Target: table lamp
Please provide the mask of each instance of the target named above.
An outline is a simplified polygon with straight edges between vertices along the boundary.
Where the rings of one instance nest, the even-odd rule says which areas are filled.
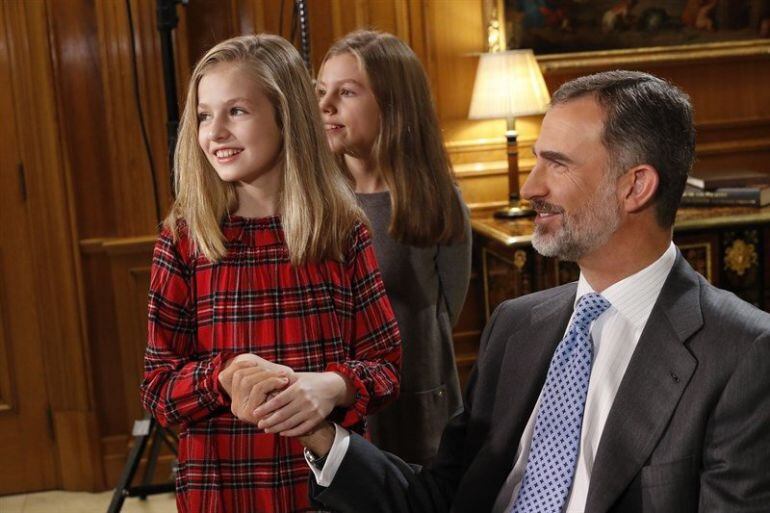
[[[527,49],[482,54],[479,60],[468,118],[473,119],[487,119],[504,118],[508,121],[506,133],[509,183],[509,206],[496,212],[495,217],[512,218],[536,215],[534,210],[520,205],[518,166],[517,134],[515,128],[515,117],[542,114],[547,110],[550,98],[546,85],[538,64],[532,51]]]

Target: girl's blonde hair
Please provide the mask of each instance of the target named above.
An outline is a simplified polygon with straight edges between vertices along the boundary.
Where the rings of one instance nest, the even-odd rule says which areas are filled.
[[[190,80],[175,153],[175,182],[176,198],[164,225],[177,237],[177,223],[181,218],[186,222],[195,250],[212,261],[219,261],[226,253],[225,240],[220,225],[225,215],[237,208],[236,184],[221,180],[208,161],[198,142],[198,87],[202,77],[218,64],[231,63],[254,77],[273,106],[277,124],[282,135],[282,169],[278,208],[291,261],[294,265],[329,258],[341,261],[355,223],[365,218],[356,203],[347,179],[330,152],[322,127],[316,98],[310,78],[296,49],[287,41],[279,36],[263,34],[237,37],[221,42],[209,50],[196,65]]]
[[[351,33],[333,44],[324,58],[324,63],[332,57],[347,53],[353,54],[368,77],[381,113],[379,134],[373,149],[373,156],[391,193],[392,215],[389,232],[396,240],[410,245],[425,246],[458,242],[465,238],[465,223],[463,209],[455,190],[454,174],[444,146],[434,103],[431,95],[427,76],[418,58],[409,46],[391,34],[376,31],[360,30]],[[414,215],[417,207],[420,214]]]

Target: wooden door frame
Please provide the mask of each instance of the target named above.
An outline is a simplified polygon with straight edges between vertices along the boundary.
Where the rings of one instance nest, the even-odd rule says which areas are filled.
[[[35,285],[39,311],[45,320],[40,326],[47,387],[50,403],[58,465],[58,486],[67,490],[98,490],[104,488],[99,441],[99,432],[93,396],[85,319],[82,273],[74,211],[74,204],[66,148],[62,142],[54,70],[50,45],[47,6],[45,2],[15,2],[11,0],[0,0],[7,18],[10,60],[13,70],[12,81],[16,99],[16,115],[21,146],[20,151],[26,171],[28,197],[27,212],[31,229],[32,258],[37,272]]]

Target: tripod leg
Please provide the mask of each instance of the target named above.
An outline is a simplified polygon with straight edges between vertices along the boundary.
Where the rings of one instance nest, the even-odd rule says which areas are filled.
[[[134,438],[134,443],[126,463],[117,484],[110,504],[106,513],[117,513],[121,510],[124,500],[128,495],[128,491],[139,464],[142,455],[155,425],[155,420],[147,414],[144,419],[140,421],[135,421],[133,430]]]
[[[141,484],[142,488],[147,487],[151,482],[154,476],[156,466],[161,447],[161,442],[163,439],[163,435],[162,428],[156,424],[154,427],[152,434],[152,442],[146,468],[143,477]],[[146,500],[147,496],[145,493],[138,496],[142,500]]]

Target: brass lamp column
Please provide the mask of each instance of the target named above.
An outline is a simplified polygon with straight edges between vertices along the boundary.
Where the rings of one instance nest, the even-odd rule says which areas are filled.
[[[517,133],[515,129],[515,117],[542,114],[547,110],[550,98],[546,85],[538,64],[531,50],[513,50],[503,52],[485,53],[480,56],[469,113],[469,119],[493,119],[504,118],[508,121],[506,134],[509,187],[509,206],[494,213],[495,217],[512,218],[535,215],[533,210],[521,204],[519,189]]]
[[[506,143],[508,170],[509,200],[508,206],[496,211],[493,216],[500,218],[513,218],[531,216],[535,215],[535,211],[528,207],[521,204],[519,185],[518,150],[517,141],[517,133],[515,129],[515,118],[507,118]]]

